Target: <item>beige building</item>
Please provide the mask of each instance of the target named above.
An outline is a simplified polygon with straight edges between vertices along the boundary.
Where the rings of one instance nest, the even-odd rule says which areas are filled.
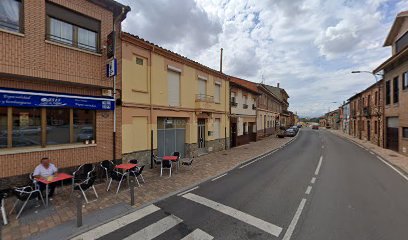
[[[376,73],[383,71],[384,76],[383,93],[385,98],[384,117],[384,137],[385,147],[399,152],[408,156],[408,11],[405,11],[398,14],[384,43],[384,47],[388,47],[391,46],[392,52],[392,56],[373,71]]]
[[[274,134],[275,134],[277,130],[281,124],[280,119],[280,114],[283,108],[282,103],[280,99],[280,96],[276,96],[273,92],[274,91],[272,87],[264,84],[258,84],[258,90],[261,94],[257,100],[257,139]]]
[[[233,147],[249,143],[251,141],[256,141],[256,135],[257,129],[256,123],[257,111],[256,113],[257,106],[256,108],[257,97],[260,95],[257,88],[257,84],[249,81],[234,77],[230,77],[230,95],[231,99],[230,103],[231,107],[230,121],[231,133],[231,147]]]
[[[150,154],[152,149],[159,156],[168,155],[175,151],[180,152],[182,156],[195,156],[224,149],[229,147],[229,85],[228,76],[177,54],[146,41],[128,33],[123,33],[121,37],[123,42],[122,47],[123,54],[122,83],[122,132],[122,151],[124,159],[135,158],[150,163]]]

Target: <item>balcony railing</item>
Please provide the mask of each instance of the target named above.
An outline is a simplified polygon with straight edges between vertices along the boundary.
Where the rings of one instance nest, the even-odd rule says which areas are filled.
[[[196,96],[196,100],[194,101],[199,102],[215,103],[214,102],[214,97],[209,95],[201,94],[197,94]]]
[[[243,104],[243,109],[248,109],[248,104]]]

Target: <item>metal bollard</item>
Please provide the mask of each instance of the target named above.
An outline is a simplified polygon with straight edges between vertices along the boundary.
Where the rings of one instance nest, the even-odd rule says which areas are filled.
[[[80,194],[78,194],[76,198],[76,203],[77,219],[77,227],[81,227],[83,223],[82,222],[82,198]]]
[[[135,204],[135,200],[134,189],[134,185],[135,185],[133,180],[131,180],[130,183],[130,192],[131,206],[134,206]]]

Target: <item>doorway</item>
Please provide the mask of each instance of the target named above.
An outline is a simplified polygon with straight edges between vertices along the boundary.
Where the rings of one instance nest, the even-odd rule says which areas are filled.
[[[198,145],[198,149],[205,149],[205,119],[198,119],[198,139],[197,143]]]
[[[231,147],[236,147],[237,145],[237,124],[236,122],[232,122],[230,123],[231,129]]]
[[[399,152],[399,118],[397,117],[388,117],[387,119],[386,138],[386,148],[395,151]]]
[[[371,125],[369,120],[367,120],[367,141],[371,141]]]

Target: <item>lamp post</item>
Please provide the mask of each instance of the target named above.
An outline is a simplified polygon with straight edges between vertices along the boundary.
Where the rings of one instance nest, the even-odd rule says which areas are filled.
[[[378,76],[383,76],[383,74],[375,73],[374,73],[370,71],[353,71],[350,73],[355,74],[366,73],[370,74],[374,77],[376,85],[377,85],[378,91],[377,108],[377,117],[378,121],[377,128],[377,135],[381,134],[380,133],[380,111],[381,87],[378,80]],[[378,135],[377,138],[377,145],[380,146],[380,139]]]

